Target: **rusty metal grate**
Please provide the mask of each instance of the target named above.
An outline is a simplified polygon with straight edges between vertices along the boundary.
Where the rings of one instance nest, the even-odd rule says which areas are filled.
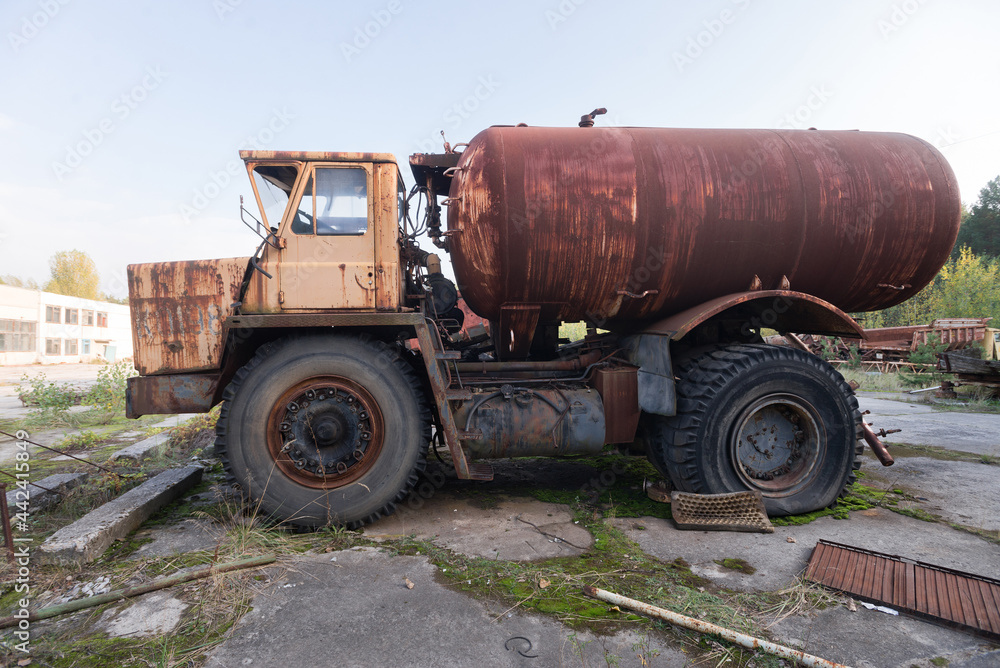
[[[922,617],[947,623],[995,639],[1000,639],[1000,581],[972,574],[821,540],[813,551],[806,574],[807,579],[850,594],[860,599],[882,604]]]
[[[767,516],[760,492],[744,492],[721,494],[702,495],[673,491],[671,495],[671,513],[674,521],[679,529],[696,530],[718,530],[773,533],[774,529]]]

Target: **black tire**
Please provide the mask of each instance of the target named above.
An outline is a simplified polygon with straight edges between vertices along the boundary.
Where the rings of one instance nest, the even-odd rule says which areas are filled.
[[[760,490],[769,516],[801,514],[830,506],[856,477],[855,472],[860,466],[860,414],[854,393],[837,371],[825,361],[797,349],[756,344],[728,346],[696,350],[676,363],[678,404],[676,417],[647,416],[646,431],[650,459],[678,490],[706,494]]]
[[[231,483],[240,488],[253,509],[272,519],[306,528],[333,524],[355,528],[392,513],[407,496],[425,465],[430,433],[430,414],[417,376],[393,349],[379,341],[356,337],[314,335],[288,338],[263,345],[246,365],[237,372],[224,394],[224,402],[216,428],[216,447]]]

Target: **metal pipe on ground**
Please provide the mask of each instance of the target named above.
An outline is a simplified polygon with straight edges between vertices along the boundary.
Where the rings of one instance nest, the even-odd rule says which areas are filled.
[[[243,559],[219,565],[211,565],[191,571],[159,579],[144,585],[139,585],[44,608],[28,615],[26,620],[12,616],[0,618],[0,629],[17,625],[22,621],[30,622],[49,618],[107,603],[112,603],[122,599],[136,596],[190,581],[230,571],[267,565],[276,561],[276,557],[268,555]]]
[[[583,590],[586,595],[620,606],[624,606],[649,616],[656,617],[677,626],[705,634],[713,634],[746,648],[754,650],[759,649],[782,658],[786,658],[808,667],[835,668],[848,668],[842,664],[835,663],[809,654],[706,622],[686,616],[633,599],[590,586],[585,586]]]

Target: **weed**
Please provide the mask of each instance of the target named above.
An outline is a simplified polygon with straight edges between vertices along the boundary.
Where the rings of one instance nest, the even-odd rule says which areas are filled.
[[[936,523],[939,519],[938,517],[933,515],[922,509],[906,507],[902,508],[898,507],[894,507],[890,509],[899,514],[911,517],[926,522]]]
[[[814,609],[824,609],[840,603],[840,598],[822,586],[800,577],[793,585],[772,595],[772,603],[766,606],[762,612],[765,616],[774,618],[766,625],[769,629],[792,615],[801,614]]]
[[[87,430],[68,435],[54,447],[66,449],[86,449],[102,442],[102,436],[92,431]]]

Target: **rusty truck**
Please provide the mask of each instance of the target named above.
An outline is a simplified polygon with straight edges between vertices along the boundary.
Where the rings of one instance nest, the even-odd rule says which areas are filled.
[[[494,126],[441,153],[409,156],[414,186],[408,190],[394,156],[384,153],[241,150],[258,211],[241,206],[241,215],[261,239],[249,257],[130,265],[128,275],[137,375],[128,382],[128,415],[208,411],[221,402],[215,446],[230,482],[264,514],[292,524],[360,526],[394,511],[417,482],[432,446],[449,455],[458,479],[491,480],[497,458],[579,456],[611,449],[647,457],[675,489],[699,494],[759,491],[770,515],[798,514],[828,506],[856,478],[865,427],[852,389],[829,363],[803,350],[763,344],[763,330],[861,338],[864,332],[848,313],[887,308],[912,296],[932,279],[947,259],[958,232],[960,201],[954,173],[933,145],[909,135],[886,132],[598,127],[595,110],[570,127]],[[559,336],[560,323],[586,321],[586,335],[573,342]],[[444,275],[440,256],[420,248],[418,237],[451,260],[456,281]],[[460,299],[489,325],[464,326]]]

